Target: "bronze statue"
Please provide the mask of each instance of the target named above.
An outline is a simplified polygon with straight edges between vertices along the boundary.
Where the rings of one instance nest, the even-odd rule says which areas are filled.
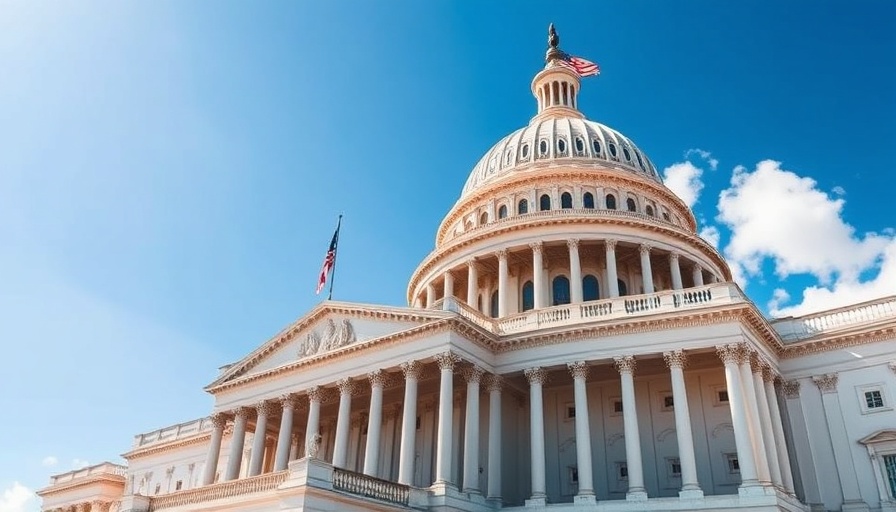
[[[550,23],[549,28],[549,32],[548,43],[550,48],[558,48],[560,43],[559,37],[557,34],[553,23]]]

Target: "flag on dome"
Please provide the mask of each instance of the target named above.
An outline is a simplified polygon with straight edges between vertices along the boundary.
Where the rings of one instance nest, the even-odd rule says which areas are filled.
[[[326,283],[331,269],[335,267],[336,254],[338,242],[339,229],[341,225],[341,215],[327,252],[324,259],[322,267],[320,271],[316,293],[319,294],[324,287]]]
[[[599,65],[586,59],[569,55],[570,54],[563,53],[559,63],[573,70],[581,77],[600,75],[600,69]]]

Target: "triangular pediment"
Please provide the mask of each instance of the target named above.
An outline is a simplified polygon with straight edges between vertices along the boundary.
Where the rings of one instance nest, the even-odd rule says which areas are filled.
[[[872,445],[882,443],[896,442],[896,429],[883,429],[867,436],[859,440],[858,442],[864,445]]]
[[[207,389],[248,376],[264,373],[276,368],[294,363],[303,359],[310,359],[360,343],[410,329],[428,322],[445,318],[452,315],[442,311],[346,303],[325,302],[276,335],[239,361],[226,367],[222,373]]]

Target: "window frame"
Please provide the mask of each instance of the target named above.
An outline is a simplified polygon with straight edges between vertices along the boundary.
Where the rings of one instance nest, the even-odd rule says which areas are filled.
[[[884,382],[877,382],[868,384],[860,385],[855,387],[862,415],[881,413],[879,412],[893,411],[893,404],[888,394],[888,388]],[[882,403],[880,407],[868,407],[866,393],[879,392]]]

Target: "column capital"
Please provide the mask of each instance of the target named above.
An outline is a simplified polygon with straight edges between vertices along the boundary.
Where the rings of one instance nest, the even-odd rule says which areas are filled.
[[[507,249],[501,249],[494,252],[495,256],[500,260],[505,260],[507,259],[508,251]]]
[[[350,396],[354,394],[355,388],[354,382],[351,377],[347,377],[337,381],[337,386],[341,395],[346,395]]]
[[[575,238],[574,238],[566,240],[567,244],[567,245],[570,250],[576,250],[579,248],[580,240]]]
[[[231,411],[233,415],[235,420],[238,419],[248,419],[249,409],[248,407],[241,406],[235,408]]]
[[[757,352],[753,352],[750,356],[751,370],[753,374],[757,373],[764,374],[765,370],[770,368],[770,364]]]
[[[380,369],[375,371],[368,373],[368,378],[370,382],[372,388],[378,387],[382,388],[385,386],[388,376],[388,375]]]
[[[729,343],[731,344],[718,345],[715,347],[718,355],[724,364],[740,364],[743,357],[742,343]]]
[[[404,375],[406,379],[419,379],[423,369],[423,365],[418,361],[409,361],[401,364],[400,368]]]
[[[539,367],[535,367],[533,368],[525,369],[524,374],[531,385],[532,384],[544,384],[547,380],[547,372],[543,368]]]
[[[476,365],[472,365],[472,366],[465,368],[462,373],[467,383],[479,383],[485,371],[480,367]]]
[[[105,512],[109,510],[111,503],[106,501],[96,500],[92,500],[90,510],[92,512]]]
[[[537,242],[529,243],[528,245],[533,252],[534,253],[541,253],[543,250],[543,244],[542,240]]]
[[[493,374],[489,374],[487,377],[485,382],[486,388],[489,392],[496,391],[501,392],[503,385],[503,378],[499,375]]]
[[[321,387],[317,386],[313,386],[307,390],[307,395],[309,399],[309,403],[312,402],[320,402],[323,397],[323,391]]]
[[[800,391],[801,383],[797,380],[792,380],[788,381],[784,381],[782,386],[785,398],[790,399],[798,399],[800,395]]]
[[[273,404],[270,401],[264,400],[256,404],[255,408],[257,416],[263,416],[261,415],[267,416],[274,412]]]
[[[693,271],[696,272],[701,272],[704,270],[702,266],[698,263],[694,263],[692,267]]]
[[[770,364],[766,364],[763,368],[763,380],[767,382],[774,382],[779,376],[775,370]]]
[[[636,367],[636,361],[634,356],[628,355],[626,356],[622,356],[614,357],[614,365],[619,373],[633,373]]]
[[[574,379],[578,379],[587,380],[588,376],[590,372],[590,368],[585,361],[576,361],[567,364],[567,368]]]
[[[214,428],[225,428],[227,421],[227,416],[222,413],[215,413],[210,416],[210,419]]]
[[[441,371],[442,370],[453,370],[456,363],[460,361],[460,359],[457,355],[450,351],[447,351],[442,353],[438,354],[434,357]]]
[[[664,352],[663,357],[666,364],[669,369],[675,368],[679,368],[684,369],[687,364],[687,356],[683,350],[678,349],[672,351]]]
[[[611,251],[609,250],[615,251],[616,246],[617,244],[617,240],[615,239],[605,239],[604,243],[606,250]]]
[[[295,409],[296,405],[297,405],[296,400],[296,395],[289,393],[279,396],[277,400],[279,401],[282,409],[284,410],[291,409]]]
[[[642,256],[646,255],[650,255],[649,254],[652,248],[651,244],[643,243],[639,245],[639,251]]]
[[[830,373],[812,377],[812,380],[823,394],[832,393],[836,393],[839,379],[838,373]]]
[[[474,270],[476,269],[477,261],[475,257],[473,257],[466,261],[466,264],[469,269],[473,269]]]
[[[680,259],[680,254],[676,251],[671,251],[668,256],[669,260],[672,261],[676,262]]]

